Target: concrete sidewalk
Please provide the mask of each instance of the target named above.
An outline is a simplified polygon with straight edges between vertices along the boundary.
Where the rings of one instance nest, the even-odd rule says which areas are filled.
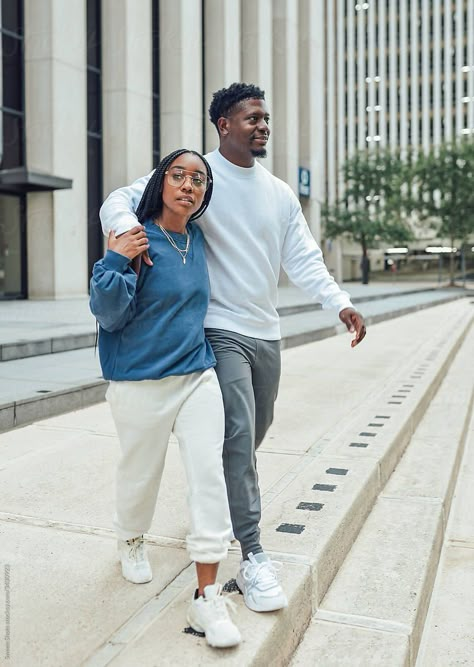
[[[3,318],[0,330],[0,351],[3,359],[0,363],[0,431],[96,403],[103,400],[105,389],[97,354],[94,353],[95,325],[86,300],[58,302],[0,302],[0,314]],[[399,284],[349,285],[353,298],[369,325],[414,311],[464,297],[469,292],[461,288],[434,289],[431,284]],[[334,311],[323,311],[298,290],[290,287],[280,289],[281,310],[287,314],[281,317],[282,349],[341,334],[346,331]]]
[[[386,482],[467,333],[474,311],[468,298],[398,318],[396,328],[389,321],[371,327],[366,343],[351,350],[348,337],[336,337],[283,351],[283,373],[275,421],[257,456],[263,500],[262,540],[267,550],[284,563],[281,578],[291,600],[288,610],[266,615],[251,613],[238,596],[236,621],[245,637],[242,646],[225,652],[208,649],[204,640],[184,633],[185,612],[194,584],[194,574],[184,547],[187,524],[185,481],[176,443],[171,441],[157,509],[148,540],[154,580],[140,587],[122,580],[115,555],[115,540],[111,527],[114,470],[119,449],[107,405],[101,404],[0,434],[0,561],[8,572],[8,646],[10,667],[69,665],[147,667],[154,665],[286,665],[381,489]],[[239,558],[235,548],[220,570],[222,583],[235,576]],[[0,623],[6,624],[6,598],[0,610]],[[375,428],[382,418],[386,420],[383,430]]]
[[[61,339],[76,337],[95,336],[95,319],[90,312],[87,298],[50,301],[19,300],[0,301],[0,360],[5,361],[16,358],[7,348],[19,343],[37,343],[32,349],[35,355],[78,348],[61,344]],[[436,289],[440,287],[433,283],[384,283],[365,285],[352,283],[341,286],[350,293],[356,304],[376,298],[383,298]],[[279,292],[279,309],[283,315],[319,307],[300,290],[294,287],[280,287]],[[23,356],[30,356],[26,344]],[[87,347],[91,342],[79,346]]]

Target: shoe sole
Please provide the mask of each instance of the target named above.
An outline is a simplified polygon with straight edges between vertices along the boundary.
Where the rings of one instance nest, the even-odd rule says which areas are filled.
[[[129,582],[137,585],[149,583],[152,581],[153,577],[151,577],[148,579],[140,581],[136,581],[128,578],[126,577],[122,574],[123,578],[127,581]]]
[[[208,645],[214,648],[230,648],[236,646],[241,643],[241,638],[237,641],[231,641],[219,643],[212,643],[207,636],[204,629],[198,624],[193,621],[189,614],[187,616],[187,622],[191,628],[195,631],[200,633],[204,633]]]
[[[122,577],[127,581],[134,584],[145,584],[151,582],[153,578],[153,574],[151,574],[149,578],[144,580],[136,581],[127,577],[125,575],[121,566],[121,562],[119,560],[119,564],[121,571]]]

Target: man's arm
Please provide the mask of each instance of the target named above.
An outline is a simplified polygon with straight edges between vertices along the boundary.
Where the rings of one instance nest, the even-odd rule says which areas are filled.
[[[108,237],[112,230],[117,236],[137,226],[138,222],[135,213],[146,186],[153,172],[135,181],[132,185],[120,188],[114,191],[107,197],[100,210],[100,218],[104,235]]]
[[[323,259],[322,252],[311,233],[303,214],[298,199],[291,193],[292,202],[290,218],[282,249],[282,266],[292,282],[303,290],[311,297],[322,304],[323,309],[337,309],[340,319],[346,326],[349,332],[356,334],[351,344],[353,347],[363,340],[366,332],[364,320],[361,314],[356,311],[351,301],[348,293],[340,289],[333,277],[329,273]]]

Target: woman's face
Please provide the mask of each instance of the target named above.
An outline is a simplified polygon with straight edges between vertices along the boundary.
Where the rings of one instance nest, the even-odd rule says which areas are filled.
[[[191,153],[184,153],[176,158],[168,168],[164,178],[162,195],[163,201],[163,211],[167,210],[173,214],[184,215],[188,218],[200,208],[206,191],[208,177],[206,168],[201,158]]]

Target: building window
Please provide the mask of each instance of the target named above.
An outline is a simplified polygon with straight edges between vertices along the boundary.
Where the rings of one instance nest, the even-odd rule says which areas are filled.
[[[202,151],[204,155],[206,152],[206,140],[207,116],[206,82],[206,65],[205,61],[206,35],[206,23],[205,19],[206,5],[205,0],[201,0],[201,69],[202,91]]]
[[[1,169],[7,169],[23,166],[25,162],[24,139],[24,82],[23,59],[23,0],[2,0],[1,7],[1,42],[3,83],[2,88],[1,107],[3,126],[3,149],[1,157]]]
[[[99,210],[103,199],[102,156],[102,90],[101,69],[102,65],[101,50],[101,0],[87,0],[87,137],[88,161],[87,165],[88,173],[88,266],[90,275],[94,263],[103,255],[103,245],[102,234],[99,219]]]
[[[157,166],[160,161],[160,79],[159,56],[159,48],[160,44],[159,35],[159,0],[152,0],[152,102],[153,106],[152,110],[153,124],[153,166]]]
[[[23,0],[1,0],[0,7],[1,66],[2,84],[0,103],[2,134],[2,144],[0,152],[0,168],[3,170],[21,167],[25,164],[24,115],[24,45]],[[0,191],[0,299],[26,297],[26,196]]]

